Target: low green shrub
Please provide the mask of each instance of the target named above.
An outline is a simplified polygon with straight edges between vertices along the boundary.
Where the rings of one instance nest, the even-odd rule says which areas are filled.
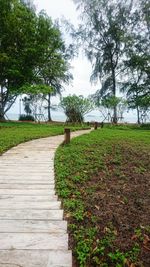
[[[31,115],[20,115],[19,120],[20,121],[35,121],[34,117]]]
[[[144,124],[143,124],[140,126],[141,128],[146,130],[150,130],[150,123],[146,123]]]

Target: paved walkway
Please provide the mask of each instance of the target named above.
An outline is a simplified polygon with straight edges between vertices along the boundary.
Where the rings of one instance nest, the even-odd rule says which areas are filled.
[[[8,151],[0,157],[0,267],[72,267],[72,255],[68,248],[67,222],[63,220],[63,211],[61,208],[61,203],[55,194],[54,169],[54,153],[59,144],[63,141],[64,137],[62,136],[56,136],[35,140],[21,144]],[[74,137],[89,132],[89,130],[85,130],[72,133],[72,137]]]

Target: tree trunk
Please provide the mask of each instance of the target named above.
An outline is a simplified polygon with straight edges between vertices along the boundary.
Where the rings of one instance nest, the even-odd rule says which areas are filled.
[[[113,123],[117,124],[118,119],[117,116],[117,107],[115,105],[114,110]]]
[[[4,112],[5,114],[4,110],[3,101],[3,86],[1,86],[0,89],[1,89],[0,92],[0,121],[5,121]]]
[[[0,102],[0,121],[5,121],[5,118],[4,114],[5,114],[3,106],[1,100]]]
[[[113,96],[116,97],[116,83],[115,68],[113,62],[113,58],[112,53],[110,57],[111,57],[111,68],[112,74],[113,88]],[[116,125],[117,121],[117,106],[114,106],[113,120],[113,124],[114,122]]]
[[[140,113],[138,105],[136,109],[137,109],[137,123],[140,124],[141,123],[140,120]]]
[[[112,72],[113,86],[113,94],[115,98],[116,96],[116,81],[115,74],[115,70],[116,69],[112,68]],[[114,123],[116,124],[117,122],[117,106],[114,106],[113,122]]]
[[[48,97],[48,121],[52,121],[51,114],[51,95],[49,92]]]
[[[0,110],[0,121],[3,121],[1,122],[5,121],[5,117],[3,113],[2,114]]]

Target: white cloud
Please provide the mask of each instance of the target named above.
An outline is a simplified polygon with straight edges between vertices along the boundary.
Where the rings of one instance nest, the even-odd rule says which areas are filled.
[[[60,18],[63,16],[64,16],[74,24],[77,24],[78,21],[77,16],[76,8],[72,0],[34,0],[34,3],[37,9],[37,11],[44,9],[48,15],[54,19]]]

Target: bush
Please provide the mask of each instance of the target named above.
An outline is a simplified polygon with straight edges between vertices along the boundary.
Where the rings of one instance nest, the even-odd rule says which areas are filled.
[[[68,96],[63,98],[61,101],[60,105],[63,109],[65,114],[67,117],[67,122],[74,123],[82,123],[84,120],[84,115],[90,112],[93,108],[93,103],[88,99],[81,96],[71,95],[73,96]]]
[[[150,123],[144,123],[146,124],[141,124],[140,128],[141,126],[141,128],[146,130],[150,130]]]
[[[19,120],[20,121],[35,121],[34,117],[31,115],[20,115]]]

